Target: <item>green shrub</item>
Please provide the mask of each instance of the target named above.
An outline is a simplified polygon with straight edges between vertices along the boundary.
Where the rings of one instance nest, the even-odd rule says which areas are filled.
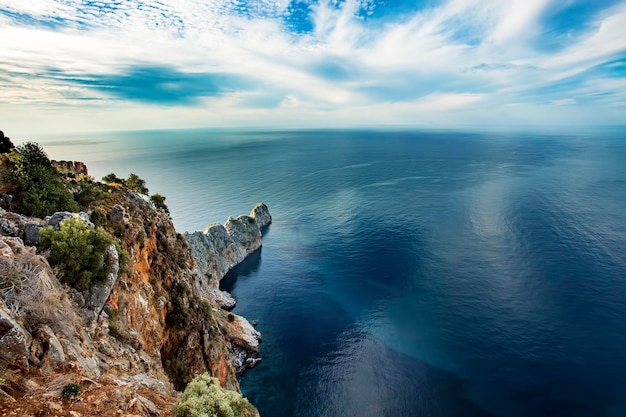
[[[217,378],[210,377],[207,373],[194,379],[187,387],[179,399],[173,410],[174,417],[249,417],[256,415],[256,409],[240,394],[234,391],[225,390],[221,387]]]
[[[106,215],[101,212],[100,210],[96,209],[94,209],[90,215],[89,217],[91,222],[97,227],[99,226],[103,226],[106,224],[107,218],[106,220]]]
[[[7,168],[3,176],[3,180],[15,186],[15,202],[17,210],[29,216],[44,217],[57,211],[78,211],[79,207],[66,187],[62,176],[52,165],[48,157],[41,147],[35,143],[29,142],[11,150],[7,155],[6,160]]]
[[[150,196],[150,199],[155,206],[155,207],[159,209],[163,209],[167,214],[170,214],[169,209],[165,203],[166,197],[163,196],[157,193]]]
[[[70,218],[61,222],[59,232],[50,225],[40,230],[40,246],[44,249],[49,249],[50,253],[48,259],[51,264],[59,267],[60,277],[62,281],[78,289],[86,289],[92,283],[100,283],[105,282],[112,268],[105,258],[106,250],[115,242],[114,238],[101,227],[95,228],[88,227],[80,218]]]
[[[89,209],[96,203],[100,202],[107,196],[107,192],[101,188],[103,186],[86,179],[80,179],[76,185],[73,197],[75,201],[79,204],[82,209]]]
[[[227,320],[232,323],[233,322],[235,321],[235,317],[234,314],[230,313],[227,316]]]
[[[125,183],[129,190],[139,193],[147,195],[149,192],[148,187],[147,189],[145,180],[141,179],[137,174],[131,173],[125,181]]]
[[[117,177],[115,173],[112,173],[105,175],[102,179],[103,182],[110,185],[124,186],[125,184],[125,180]]]
[[[68,399],[75,399],[79,397],[82,391],[82,387],[80,385],[72,383],[69,383],[63,387],[61,392],[63,397],[67,398]]]

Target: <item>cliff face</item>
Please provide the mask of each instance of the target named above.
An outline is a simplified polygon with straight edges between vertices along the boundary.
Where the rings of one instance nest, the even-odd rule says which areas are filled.
[[[127,270],[115,268],[106,282],[81,292],[61,284],[43,256],[24,243],[36,244],[34,236],[50,219],[29,219],[14,213],[0,211],[0,275],[16,277],[14,282],[3,281],[0,292],[0,376],[5,379],[4,391],[0,390],[0,407],[11,407],[11,400],[16,398],[34,410],[52,398],[59,398],[62,382],[80,382],[87,391],[97,387],[103,392],[114,392],[107,407],[86,396],[80,406],[103,415],[167,415],[175,397],[172,388],[180,390],[196,375],[206,372],[218,378],[224,388],[239,391],[236,372],[245,367],[246,359],[258,353],[260,336],[245,319],[222,309],[224,295],[218,289],[219,281],[227,271],[261,246],[261,229],[272,220],[264,203],[255,207],[250,216],[230,217],[225,225],[211,225],[205,232],[182,235],[176,232],[169,216],[137,194],[118,189],[113,191],[90,215],[97,211],[107,219],[104,227],[119,239],[129,258]],[[116,252],[110,256],[119,264]]]
[[[60,170],[63,174],[70,174],[77,177],[80,175],[88,176],[88,171],[87,167],[83,162],[75,161],[51,161],[53,166]]]

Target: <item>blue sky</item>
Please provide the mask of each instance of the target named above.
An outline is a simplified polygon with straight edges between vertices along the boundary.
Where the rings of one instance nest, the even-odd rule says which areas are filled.
[[[49,132],[214,127],[306,128],[311,127],[375,127],[460,128],[624,124],[626,120],[626,0],[347,0],[341,1],[309,0],[165,0],[159,1],[0,0],[0,128],[12,136]]]

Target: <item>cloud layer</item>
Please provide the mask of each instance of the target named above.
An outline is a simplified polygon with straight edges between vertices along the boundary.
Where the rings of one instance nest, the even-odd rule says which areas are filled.
[[[118,129],[223,126],[313,127],[328,126],[379,126],[456,127],[493,125],[572,124],[614,124],[626,121],[626,1],[486,0],[411,1],[379,0],[310,1],[306,0],[170,0],[156,1],[0,0],[0,119],[6,131]]]

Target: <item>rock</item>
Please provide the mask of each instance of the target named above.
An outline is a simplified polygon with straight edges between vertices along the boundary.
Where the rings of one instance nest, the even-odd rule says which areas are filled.
[[[256,327],[257,325],[258,327],[259,321],[257,320],[252,320],[251,322],[252,326]]]
[[[39,233],[41,228],[42,228],[42,224],[34,221],[30,221],[26,223],[24,229],[24,233],[23,233],[25,245],[32,246],[38,246],[40,237]]]
[[[88,171],[87,167],[83,162],[75,161],[60,161],[52,160],[51,163],[54,167],[58,169],[65,174],[71,174],[75,176],[84,175],[88,175]]]
[[[248,367],[251,368],[255,367],[256,365],[262,361],[262,358],[256,358],[248,357],[245,362]]]
[[[61,344],[54,333],[48,325],[43,325],[39,331],[38,337],[42,340],[44,344],[47,348],[45,355],[52,363],[58,366],[63,364],[66,359],[65,354],[63,348]]]
[[[0,217],[0,234],[4,236],[19,236],[19,226],[15,223],[9,219],[4,217]]]
[[[63,410],[63,408],[61,404],[54,402],[49,402],[48,405],[48,409],[52,412],[62,412]]]
[[[30,344],[31,338],[30,334],[11,317],[5,309],[3,302],[0,306],[0,362],[8,366],[16,366],[28,371],[28,361],[30,354]]]
[[[272,220],[268,207],[263,203],[258,203],[252,210],[249,217],[253,217],[256,221],[260,229],[270,224]]]
[[[55,212],[52,216],[46,217],[46,221],[48,225],[53,226],[55,230],[60,230],[60,223],[64,220],[68,218],[78,217],[87,225],[90,227],[94,227],[94,224],[90,221],[88,213],[82,212],[76,213],[66,212]]]
[[[122,206],[117,204],[112,207],[112,208],[109,214],[109,218],[112,222],[117,223],[119,223],[123,221],[126,214],[125,208]]]
[[[119,255],[114,245],[110,245],[105,254],[104,261],[107,265],[112,265],[112,269],[104,283],[91,285],[86,295],[85,293],[85,301],[83,307],[86,311],[85,318],[89,321],[95,320],[101,312],[104,306],[118,277],[119,267]]]
[[[127,410],[140,415],[145,416],[151,416],[156,417],[161,415],[161,413],[157,406],[150,400],[138,394],[129,402]]]

